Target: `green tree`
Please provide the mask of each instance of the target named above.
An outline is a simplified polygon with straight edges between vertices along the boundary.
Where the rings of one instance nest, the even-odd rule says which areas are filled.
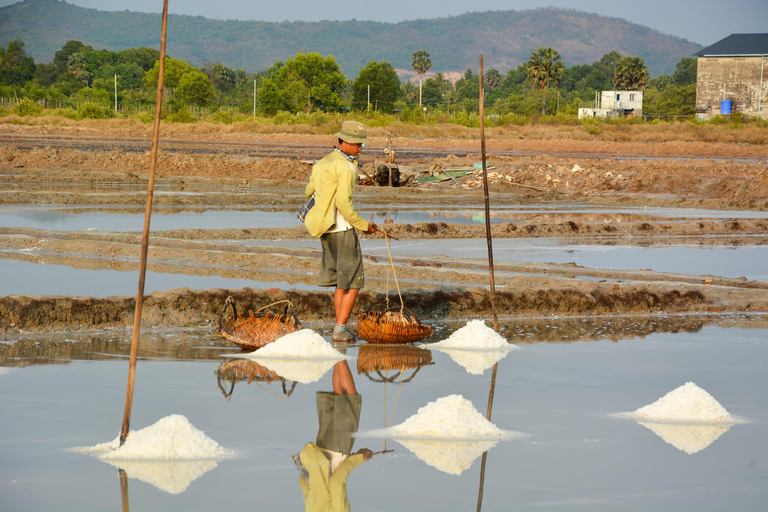
[[[443,99],[438,82],[433,78],[429,78],[424,82],[423,91],[423,104],[432,108],[436,107],[443,102]]]
[[[277,84],[272,80],[268,78],[264,78],[262,82],[261,86],[258,90],[257,101],[257,108],[260,113],[266,115],[276,115],[279,111],[288,110],[281,91]]]
[[[649,73],[642,57],[625,57],[619,61],[614,79],[614,87],[625,89],[644,89],[649,79]]]
[[[309,113],[316,108],[328,111],[338,111],[342,105],[340,95],[346,84],[346,80],[334,58],[330,55],[324,58],[319,53],[301,53],[288,60],[272,72],[269,77],[280,90],[285,106],[292,112],[303,110]]]
[[[696,84],[697,80],[697,59],[684,57],[676,64],[676,69],[672,76],[672,82],[674,85],[681,86],[693,84]]]
[[[178,99],[186,103],[201,106],[207,105],[214,96],[214,87],[208,77],[200,71],[195,68],[181,76],[177,90]]]
[[[500,85],[502,81],[502,77],[499,71],[491,67],[485,74],[484,79],[485,85],[489,90],[494,90]]]
[[[617,69],[620,62],[624,57],[618,51],[611,51],[603,56],[598,62],[593,65],[593,68],[600,73],[606,78],[607,82],[603,88],[604,89],[613,86],[615,79]]]
[[[657,77],[651,78],[648,80],[647,87],[649,89],[654,89],[658,91],[663,92],[666,88],[672,84],[672,77],[666,74],[662,74]]]
[[[186,62],[171,58],[166,58],[164,72],[164,89],[170,92],[171,97],[175,98],[176,93],[176,89],[179,85],[184,74],[191,72],[194,68]],[[159,59],[151,69],[147,71],[143,79],[143,83],[145,88],[150,91],[154,91],[157,89],[159,74]]]
[[[394,109],[394,104],[400,90],[400,82],[392,65],[386,62],[377,63],[376,61],[369,61],[352,84],[353,94],[353,105],[357,108],[368,108],[368,89],[370,85],[370,101],[377,109],[387,113],[392,113]]]
[[[428,52],[424,50],[418,50],[412,54],[412,68],[416,71],[420,78],[419,87],[419,106],[422,106],[422,89],[423,75],[431,68],[432,64],[430,56]]]
[[[33,79],[36,68],[33,57],[27,55],[25,49],[25,44],[21,39],[17,39],[9,42],[7,48],[0,47],[0,84],[5,85],[16,85],[21,86]]]
[[[542,93],[542,115],[546,115],[546,92],[549,87],[557,85],[563,77],[564,67],[561,57],[557,51],[550,47],[545,48],[541,47],[532,53],[530,58],[526,65],[527,76],[530,85],[538,91]]]

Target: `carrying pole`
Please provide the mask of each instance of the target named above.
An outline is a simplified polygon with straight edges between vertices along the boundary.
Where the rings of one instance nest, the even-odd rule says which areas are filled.
[[[488,250],[491,305],[495,332],[499,332],[498,318],[496,308],[495,286],[490,215],[488,178],[487,174],[486,149],[484,127],[484,103],[483,80],[483,55],[479,56],[479,103],[480,125],[481,153],[483,177],[487,244]],[[486,417],[490,422],[495,391],[498,363],[493,366]],[[485,471],[488,452],[482,454],[480,484],[478,493],[477,512],[481,512],[484,486]]]
[[[158,148],[160,120],[163,92],[166,42],[168,6],[168,0],[164,0],[163,4],[159,69],[155,118],[154,124],[149,176],[142,243],[138,289],[135,310],[135,316],[130,356],[129,373],[126,394],[126,399],[123,422],[120,437],[120,447],[124,444],[129,432],[136,367],[139,335],[143,302],[149,240],[149,232],[154,182]]]

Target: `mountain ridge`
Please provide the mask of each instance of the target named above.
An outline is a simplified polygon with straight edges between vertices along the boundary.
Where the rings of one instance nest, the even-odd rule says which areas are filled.
[[[413,51],[426,50],[431,54],[433,72],[462,72],[468,68],[477,71],[479,54],[484,54],[485,68],[495,68],[503,73],[525,62],[539,46],[551,46],[561,54],[566,66],[591,64],[614,49],[623,55],[643,57],[652,76],[673,72],[679,59],[691,56],[704,46],[620,19],[568,9],[540,8],[526,11],[476,11],[454,16],[403,21],[395,23],[368,21],[272,22],[210,19],[199,16],[168,14],[168,55],[196,65],[219,61],[232,68],[243,68],[250,72],[263,70],[302,51],[333,55],[347,77],[353,79],[368,60],[385,61],[402,70],[409,70]],[[97,49],[118,50],[143,46],[159,48],[160,32],[160,14],[125,11],[103,11],[75,6],[61,0],[25,0],[0,9],[0,32],[5,38],[1,45],[20,37],[36,62],[48,62],[68,40],[78,40]]]

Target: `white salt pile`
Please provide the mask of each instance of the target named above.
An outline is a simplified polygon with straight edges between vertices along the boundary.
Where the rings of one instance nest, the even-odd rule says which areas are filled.
[[[110,465],[124,470],[129,478],[136,479],[154,486],[161,490],[170,494],[179,494],[185,491],[191,483],[207,472],[217,467],[218,463],[214,460],[189,461],[144,461],[124,460],[116,461],[106,460]]]
[[[478,411],[474,407],[471,402],[459,395],[449,395],[430,403],[419,409],[417,413],[398,425],[392,427],[356,434],[360,436],[382,437],[406,439],[455,439],[468,440],[505,439],[517,434],[500,429],[490,422]]]
[[[446,339],[429,345],[429,349],[436,349],[446,353],[458,364],[463,367],[471,374],[480,375],[506,356],[508,352],[520,348],[509,343],[495,331],[487,326],[482,320],[471,320],[463,327],[457,330]]]
[[[119,437],[111,442],[88,448],[78,449],[79,452],[105,452],[98,456],[103,460],[151,460],[155,461],[178,460],[218,460],[233,457],[235,453],[221,447],[203,432],[195,428],[186,417],[179,415],[169,415],[150,426],[140,430],[130,432],[123,446],[119,447]]]
[[[342,354],[333,348],[330,344],[314,331],[309,329],[304,329],[290,333],[263,347],[249,354],[247,357],[263,359],[269,358],[282,359],[321,359],[338,361],[350,358]]]
[[[469,468],[475,460],[485,452],[490,450],[497,444],[499,440],[473,441],[464,441],[400,439],[396,441],[401,444],[414,454],[418,459],[439,470],[452,475],[459,475]]]
[[[303,384],[310,384],[317,381],[325,375],[338,361],[330,359],[315,359],[309,360],[287,359],[277,359],[269,358],[261,359],[254,357],[261,364],[268,369],[276,373],[288,381],[294,381]]]
[[[655,402],[625,415],[634,418],[654,422],[681,423],[700,423],[733,424],[735,420],[722,405],[717,402],[711,395],[691,381],[665,395]]]
[[[681,451],[690,454],[696,453],[706,448],[710,445],[731,428],[730,424],[723,425],[717,424],[679,424],[659,423],[637,422],[652,431],[664,441]]]
[[[482,320],[471,320],[463,327],[457,330],[446,339],[429,345],[429,348],[463,350],[512,350],[518,348],[510,343],[492,329],[485,325]]]

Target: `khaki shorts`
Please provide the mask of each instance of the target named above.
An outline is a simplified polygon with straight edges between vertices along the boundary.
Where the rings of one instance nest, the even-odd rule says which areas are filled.
[[[322,258],[319,280],[319,286],[334,286],[340,289],[362,289],[364,284],[364,274],[361,249],[357,233],[353,228],[345,231],[326,233],[321,236]]]
[[[324,449],[342,453],[347,455],[351,454],[355,439],[352,435],[358,431],[362,402],[361,394],[335,394],[331,392],[316,392],[316,401],[319,427],[316,442],[317,446]]]

